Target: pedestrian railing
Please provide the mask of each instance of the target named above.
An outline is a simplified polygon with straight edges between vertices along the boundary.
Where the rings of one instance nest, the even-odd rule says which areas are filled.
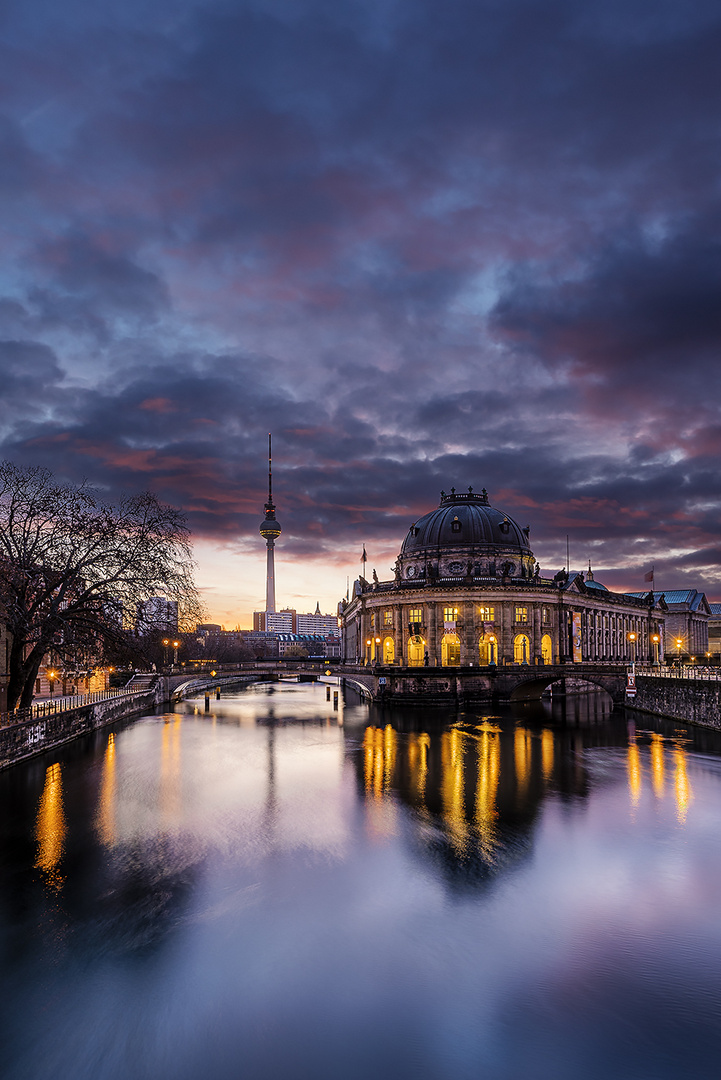
[[[122,697],[128,698],[147,692],[149,687],[124,687],[73,695],[69,695],[54,699],[44,700],[26,708],[0,714],[0,727],[3,727],[42,718],[75,709],[101,701]]]

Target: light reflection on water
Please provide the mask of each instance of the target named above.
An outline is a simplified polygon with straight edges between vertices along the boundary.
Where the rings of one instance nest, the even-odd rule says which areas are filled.
[[[721,743],[715,733],[610,714],[600,695],[548,707],[526,705],[494,715],[370,709],[348,694],[334,707],[322,685],[257,686],[223,701],[185,703],[172,715],[145,718],[0,774],[3,803],[0,909],[3,985],[3,1078],[237,1078],[293,1077],[494,1078],[651,1078],[712,1076],[721,1046]]]

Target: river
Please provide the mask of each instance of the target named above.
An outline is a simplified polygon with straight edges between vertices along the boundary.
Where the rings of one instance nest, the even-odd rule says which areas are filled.
[[[322,684],[256,685],[204,708],[202,699],[91,736],[0,774],[0,947],[2,951],[2,1080],[537,1080],[700,1080],[717,1076],[721,1059],[721,738],[713,732],[609,710],[600,695],[496,711],[380,710],[342,692],[336,708]]]

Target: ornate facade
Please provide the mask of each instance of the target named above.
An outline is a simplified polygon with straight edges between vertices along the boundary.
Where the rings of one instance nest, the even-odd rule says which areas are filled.
[[[470,487],[466,493],[441,493],[440,506],[411,525],[395,565],[395,578],[390,581],[355,581],[353,596],[342,604],[343,653],[345,660],[406,666],[472,666],[597,661],[662,660],[664,653],[665,601],[651,593],[635,596],[610,592],[590,573],[560,571],[553,579],[542,578],[529,544],[529,527],[521,528],[509,515],[491,506],[485,489],[478,495]]]

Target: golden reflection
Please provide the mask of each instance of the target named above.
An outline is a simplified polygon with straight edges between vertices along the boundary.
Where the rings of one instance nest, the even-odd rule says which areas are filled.
[[[428,753],[430,746],[430,736],[426,733],[410,735],[408,743],[408,758],[411,790],[416,802],[424,804],[428,769]]]
[[[552,777],[554,764],[554,740],[553,733],[548,729],[543,729],[541,735],[541,757],[542,773],[544,781],[548,783]]]
[[[176,713],[171,720],[164,723],[162,730],[159,801],[161,814],[166,824],[177,822],[181,816],[182,804],[181,781],[181,747],[180,743],[182,716]]]
[[[500,773],[500,729],[485,722],[481,726],[477,745],[478,765],[478,774],[476,791],[475,814],[476,828],[479,836],[481,852],[488,861],[492,858],[497,844],[497,827],[498,811],[496,805],[496,799]]]
[[[39,803],[36,826],[36,838],[38,846],[35,867],[45,872],[48,876],[49,883],[57,890],[62,886],[63,880],[56,870],[62,858],[66,828],[62,797],[62,777],[60,764],[56,763],[47,768],[44,788]]]
[[[389,725],[384,729],[370,727],[366,728],[363,744],[364,780],[366,796],[375,796],[366,802],[366,821],[369,834],[376,839],[395,835],[397,814],[393,800],[382,797],[391,785],[397,752],[397,732]]]
[[[104,757],[97,818],[97,825],[102,842],[107,846],[112,846],[115,842],[116,837],[115,820],[116,768],[116,759],[115,736],[111,732]]]
[[[365,732],[363,745],[364,763],[364,780],[366,793],[381,797],[390,787],[395,767],[397,752],[397,734],[390,724],[384,730],[374,727],[368,727]]]
[[[524,795],[530,776],[532,744],[532,737],[530,731],[521,727],[517,727],[514,736],[514,752],[517,786],[520,795]]]
[[[374,736],[376,729],[371,727],[365,729],[363,744],[364,778],[364,785],[366,794],[370,793],[372,785],[374,756]]]
[[[468,824],[465,817],[464,792],[464,771],[465,737],[459,729],[453,728],[443,733],[441,744],[442,796],[445,820],[448,827],[451,841],[459,854],[464,854],[468,840]]]
[[[627,765],[629,789],[632,806],[635,808],[639,802],[641,793],[642,777],[642,773],[639,748],[635,740],[631,740],[628,745],[627,760]]]
[[[657,733],[651,733],[651,739],[650,750],[651,774],[653,789],[655,796],[660,799],[664,796],[665,777],[664,756],[664,741],[662,736]]]
[[[383,758],[384,762],[383,777],[383,785],[384,791],[387,791],[390,787],[395,768],[398,736],[392,725],[386,725],[383,737]]]
[[[687,773],[687,759],[686,752],[677,746],[674,751],[674,756],[676,769],[675,776],[675,793],[677,809],[677,819],[680,825],[685,824],[688,807],[693,797]]]

